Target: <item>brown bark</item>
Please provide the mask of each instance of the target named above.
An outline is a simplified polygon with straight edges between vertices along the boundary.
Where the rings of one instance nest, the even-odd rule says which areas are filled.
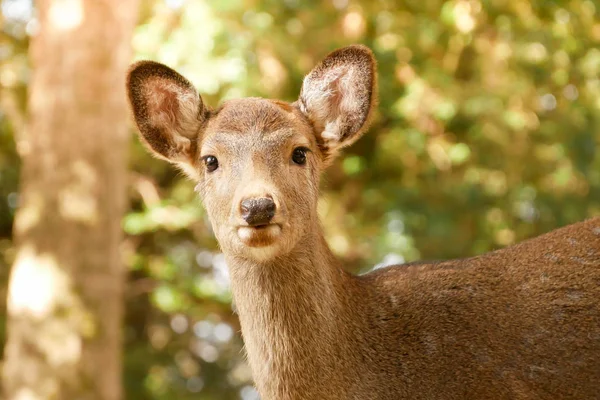
[[[38,0],[37,5],[40,30],[32,42],[30,52],[33,72],[28,101],[29,117],[24,135],[19,136],[18,148],[23,158],[21,185],[21,205],[16,216],[14,233],[18,251],[11,273],[8,300],[8,335],[3,372],[3,383],[6,399],[117,400],[121,398],[121,325],[124,275],[119,252],[121,237],[120,221],[125,208],[126,151],[128,140],[128,119],[124,88],[125,72],[130,59],[130,41],[137,14],[137,0]]]

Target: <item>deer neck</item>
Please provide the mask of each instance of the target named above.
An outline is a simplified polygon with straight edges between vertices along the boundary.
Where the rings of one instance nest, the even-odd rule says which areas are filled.
[[[257,385],[262,393],[271,393],[273,398],[288,398],[281,393],[291,393],[290,382],[300,391],[312,390],[323,377],[318,375],[318,371],[336,369],[327,364],[339,359],[345,324],[340,322],[346,320],[349,310],[348,293],[353,285],[352,277],[342,269],[328,247],[320,229],[315,229],[318,233],[303,238],[295,249],[286,255],[265,263],[259,263],[234,257],[226,257],[231,273],[231,284],[235,305],[239,315],[248,358]],[[312,375],[306,371],[314,371]]]

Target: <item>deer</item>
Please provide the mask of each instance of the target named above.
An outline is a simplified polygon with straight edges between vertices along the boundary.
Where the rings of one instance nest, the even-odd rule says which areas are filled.
[[[153,61],[139,61],[131,65],[127,77],[127,93],[141,140],[154,155],[175,165],[197,184],[197,190],[229,269],[233,299],[239,319],[247,358],[256,387],[263,400],[534,399],[600,399],[600,217],[594,217],[483,255],[446,261],[410,263],[382,268],[362,275],[350,274],[328,246],[317,211],[321,175],[343,148],[357,141],[368,127],[377,101],[376,59],[369,48],[360,44],[334,50],[305,76],[297,102],[257,98],[229,99],[215,109],[208,107],[191,83],[173,69]]]

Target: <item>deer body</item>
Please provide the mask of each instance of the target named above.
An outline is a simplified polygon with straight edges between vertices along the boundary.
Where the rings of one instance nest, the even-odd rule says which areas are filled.
[[[390,267],[357,277],[345,273],[330,254],[325,243],[271,263],[258,265],[227,258],[232,274],[232,288],[240,317],[249,360],[264,398],[283,399],[574,399],[600,398],[600,217],[563,228],[517,245],[478,257],[434,263],[422,263]]]
[[[600,399],[600,218],[584,221],[502,250],[469,259],[388,267],[360,277],[347,273],[329,250],[316,214],[320,173],[340,149],[356,141],[366,126],[375,100],[375,64],[370,50],[358,45],[333,52],[306,77],[299,100],[294,104],[262,99],[230,100],[217,110],[208,109],[188,81],[167,67],[151,62],[140,62],[130,69],[128,87],[133,111],[143,140],[158,156],[176,164],[198,182],[199,191],[230,270],[232,290],[254,379],[263,400],[329,399]]]

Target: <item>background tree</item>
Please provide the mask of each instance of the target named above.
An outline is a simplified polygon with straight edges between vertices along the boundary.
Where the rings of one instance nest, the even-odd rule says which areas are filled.
[[[30,48],[32,74],[29,88],[28,117],[24,131],[17,138],[17,148],[23,160],[19,206],[14,225],[16,256],[9,280],[7,338],[3,374],[6,399],[83,399],[116,400],[121,398],[121,338],[124,271],[119,250],[122,238],[120,222],[126,207],[126,145],[128,138],[128,121],[124,93],[124,74],[131,58],[130,41],[137,14],[136,1],[109,0],[95,1],[64,0],[60,1],[41,0],[37,2],[37,24]]]

